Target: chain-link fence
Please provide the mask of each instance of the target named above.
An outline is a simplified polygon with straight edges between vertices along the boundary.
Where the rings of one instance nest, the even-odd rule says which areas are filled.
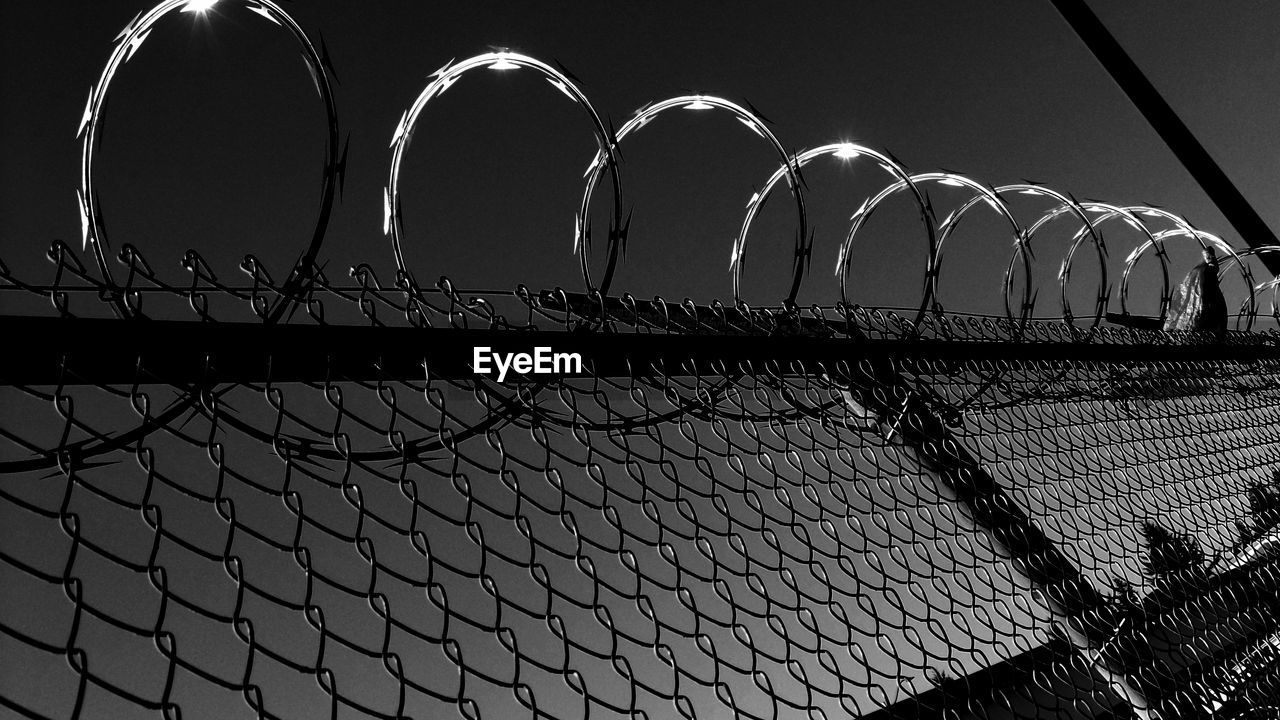
[[[518,292],[480,297],[450,288],[385,287],[364,267],[345,286],[317,278],[285,327],[249,323],[281,298],[265,273],[243,288],[219,284],[191,258],[192,286],[101,286],[55,246],[56,279],[46,286],[4,276],[5,304],[51,334],[34,349],[6,356],[0,473],[3,707],[24,717],[741,718],[1114,717],[1275,716],[1280,650],[1274,546],[1280,514],[1279,352],[1273,334],[1194,335],[926,317],[921,325],[861,308],[746,309]],[[571,338],[584,350],[585,372],[500,382],[462,370],[477,331],[531,346]],[[311,368],[264,339],[301,328],[335,346]],[[92,320],[110,305],[145,309],[153,320]],[[373,342],[338,348],[340,333],[359,326]]]

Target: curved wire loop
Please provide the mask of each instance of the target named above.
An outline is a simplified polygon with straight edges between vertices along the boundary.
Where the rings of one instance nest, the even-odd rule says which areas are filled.
[[[1056,200],[1059,204],[1028,227],[1025,234],[1028,254],[1032,251],[1032,242],[1037,232],[1053,220],[1066,214],[1071,214],[1081,222],[1081,228],[1074,234],[1058,274],[1062,317],[1065,323],[1072,325],[1074,318],[1068,295],[1068,285],[1071,265],[1077,251],[1087,237],[1091,240],[1099,262],[1100,273],[1095,295],[1095,310],[1091,330],[1097,327],[1103,319],[1109,295],[1109,284],[1107,274],[1107,248],[1100,234],[1096,232],[1094,226],[1083,207],[1072,198],[1051,188],[1033,183],[1018,183],[998,187],[993,190],[998,195],[1015,194],[1046,197]],[[1004,281],[1005,302],[1008,307],[1012,276],[1018,253],[1010,258]],[[979,194],[956,213],[967,212],[968,208],[982,201],[983,197]]]
[[[926,289],[917,323],[922,320],[930,308],[940,317],[942,312],[937,300],[937,282],[940,276],[943,246],[967,210],[976,204],[984,203],[993,209],[1008,223],[1015,238],[1014,261],[1021,259],[1026,277],[1031,278],[1030,252],[1025,233],[1004,201],[992,189],[965,176],[954,173],[941,171],[916,174],[890,185],[862,205],[854,215],[852,224],[839,253],[836,270],[840,277],[841,301],[849,306],[848,274],[851,263],[852,247],[858,232],[877,208],[891,196],[908,188],[908,180],[913,186],[928,182],[954,187],[965,187],[975,191],[975,197],[947,216],[938,228],[936,247],[927,269]],[[1024,287],[1020,313],[1015,317],[1008,298],[1008,287],[1011,281],[1011,270],[1007,270],[1004,277],[1006,318],[1020,328],[1030,319],[1033,303],[1030,281]]]
[[[81,157],[81,186],[77,193],[82,235],[82,249],[91,247],[105,284],[117,292],[111,301],[116,312],[125,317],[141,314],[120,296],[105,255],[105,248],[109,245],[99,200],[94,185],[94,160],[100,142],[100,128],[110,85],[116,74],[133,56],[160,20],[172,12],[204,13],[218,0],[164,0],[148,11],[135,17],[116,38],[117,42],[97,82],[91,89],[78,132],[83,139]],[[330,76],[331,67],[326,56],[319,53],[307,35],[286,11],[270,0],[223,0],[237,3],[288,31],[300,46],[310,75],[325,107],[328,132],[320,209],[309,245],[292,270],[281,290],[275,305],[263,316],[266,322],[276,322],[289,310],[304,299],[304,290],[314,277],[315,262],[326,233],[337,187],[341,180],[344,158],[339,155],[339,125]]]
[[[1280,322],[1280,276],[1277,276],[1261,283],[1252,290],[1252,296],[1255,301],[1258,295],[1267,290],[1272,290],[1272,317],[1278,322]],[[1244,311],[1246,303],[1242,303],[1240,312]]]
[[[1037,232],[1053,220],[1066,214],[1071,214],[1081,222],[1081,227],[1074,235],[1059,271],[1060,298],[1063,323],[1073,331],[1073,336],[1082,338],[1092,334],[1102,322],[1109,297],[1109,284],[1107,276],[1107,247],[1082,206],[1072,198],[1048,187],[1033,183],[1016,183],[995,188],[991,191],[997,196],[1017,194],[1052,198],[1059,204],[1040,217],[1024,231],[1026,253],[1018,250],[1010,257],[1002,284],[1003,296],[1007,314],[1009,313],[1012,275],[1021,257],[1025,271],[1029,272],[1027,261],[1032,251],[1031,244]],[[1076,334],[1067,290],[1071,263],[1086,237],[1091,238],[1099,263],[1099,281],[1096,290],[1093,322],[1083,334]],[[994,372],[978,374],[981,379],[977,390],[960,403],[961,409],[977,402],[991,389],[998,387],[1006,374],[998,368]],[[955,223],[973,207],[986,202],[986,195],[980,192],[956,210],[949,219]],[[1024,311],[1030,312],[1039,293],[1036,288],[1028,307],[1024,293]],[[1054,382],[1058,377],[1037,384],[1037,388]],[[1028,274],[1026,283],[1027,289],[1031,289],[1033,278]]]
[[[1280,275],[1264,281],[1251,288],[1251,296],[1241,303],[1239,311],[1242,316],[1251,301],[1255,303],[1254,308],[1255,318],[1257,313],[1256,300],[1257,296],[1267,290],[1272,290],[1272,317],[1280,322]],[[1238,252],[1237,256],[1242,260],[1249,257],[1258,257],[1271,253],[1280,253],[1280,246],[1268,245],[1249,248]],[[1235,262],[1235,258],[1230,258],[1220,267],[1223,273]]]
[[[1161,265],[1162,289],[1158,314],[1161,321],[1167,316],[1172,294],[1168,269],[1168,258],[1162,240],[1156,238],[1151,231],[1130,209],[1102,202],[1088,201],[1079,204],[1088,213],[1099,213],[1091,219],[1091,226],[1096,230],[1104,223],[1114,219],[1119,219],[1145,236],[1155,249],[1156,256]],[[1127,285],[1123,285],[1118,294],[1121,308],[1121,314],[1128,315],[1128,300]],[[1063,272],[1069,275],[1074,254],[1070,254],[1064,261]],[[1077,234],[1084,231],[1083,227]]]
[[[630,134],[638,131],[662,113],[675,108],[697,111],[718,108],[729,112],[756,134],[768,141],[781,160],[791,193],[795,201],[799,224],[793,266],[793,278],[787,301],[792,304],[798,294],[807,265],[810,248],[807,226],[807,219],[798,169],[781,143],[758,115],[729,100],[713,96],[699,94],[674,97],[644,106],[618,130],[616,137],[617,144]],[[588,215],[593,195],[606,167],[612,167],[617,159],[611,154],[607,156],[598,153],[586,173],[587,180],[579,213],[579,222]],[[588,288],[592,288],[587,266],[587,248],[585,242],[575,242],[575,250],[580,254]],[[606,270],[599,289],[601,295],[607,295],[614,269],[612,262]],[[738,258],[734,257],[734,293],[736,302],[740,300],[738,296]]]
[[[1183,218],[1166,210],[1144,206],[1130,206],[1125,209],[1137,215],[1153,218],[1163,219],[1173,223],[1175,228],[1160,231],[1133,251],[1128,258],[1122,275],[1120,292],[1123,298],[1126,295],[1133,268],[1143,255],[1158,242],[1173,237],[1186,237],[1194,240],[1203,248],[1212,246],[1230,257],[1229,263],[1234,263],[1238,265],[1241,277],[1249,291],[1240,317],[1245,319],[1245,330],[1251,329],[1256,318],[1256,301],[1255,284],[1251,270],[1231,245],[1218,236],[1195,228]],[[1166,312],[1162,312],[1161,321],[1165,319]],[[1239,329],[1240,319],[1236,321]],[[1220,268],[1221,273],[1226,268]]]
[[[748,204],[746,215],[732,250],[730,265],[733,276],[733,285],[735,301],[739,299],[741,274],[745,258],[747,237],[753,221],[780,181],[788,175],[788,170],[793,169],[797,172],[816,158],[827,155],[846,161],[866,157],[878,163],[880,167],[907,185],[915,201],[927,233],[929,262],[931,266],[936,254],[936,222],[931,205],[912,180],[908,171],[898,162],[886,154],[854,143],[843,142],[825,145],[806,150],[793,156],[790,163],[782,166],[772,174],[761,190],[753,195]],[[923,293],[926,298],[933,296],[930,288],[926,286]],[[842,260],[837,260],[837,267],[841,266]]]
[[[585,95],[565,73],[537,59],[517,53],[504,51],[481,54],[454,64],[450,62],[431,75],[432,79],[400,118],[391,142],[393,151],[388,183],[384,191],[384,235],[391,235],[398,270],[407,277],[412,277],[404,255],[404,236],[399,186],[401,167],[417,121],[430,100],[443,94],[466,72],[480,68],[501,71],[525,68],[538,72],[555,88],[585,110],[590,119],[598,147],[593,166],[599,164],[601,157],[607,158],[613,186],[613,214],[608,247],[610,274],[618,256],[622,206],[622,186],[615,155],[617,141],[610,136],[598,113]],[[575,248],[581,243],[586,244],[585,213],[575,219]],[[592,291],[587,264],[587,255],[583,251],[581,268],[588,292]]]

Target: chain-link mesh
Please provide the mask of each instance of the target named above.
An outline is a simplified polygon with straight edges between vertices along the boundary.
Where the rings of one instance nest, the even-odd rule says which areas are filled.
[[[139,358],[129,381],[93,382],[64,357],[57,383],[6,385],[0,488],[3,707],[27,717],[509,718],[1176,717],[1264,715],[1280,693],[1280,604],[1273,551],[1280,511],[1276,337],[1233,333],[1215,338],[929,318],[922,327],[863,309],[757,310],[515,293],[478,299],[453,289],[383,288],[365,267],[348,288],[319,279],[294,315],[302,321],[509,330],[535,341],[541,332],[577,329],[598,340],[634,336],[751,337],[774,358],[698,365],[678,356],[621,373],[503,383],[425,365],[414,375],[378,367],[284,383],[274,374],[227,383],[211,358],[197,377],[164,377],[130,347],[100,347],[100,355]],[[97,285],[55,248],[58,276],[45,286],[4,278],[8,308],[52,301],[58,315],[101,315],[101,293],[159,314],[252,318],[277,297],[265,272],[249,287],[222,286],[191,257],[192,286],[171,288],[133,271],[124,293]],[[797,337],[835,342],[834,362],[792,356]]]

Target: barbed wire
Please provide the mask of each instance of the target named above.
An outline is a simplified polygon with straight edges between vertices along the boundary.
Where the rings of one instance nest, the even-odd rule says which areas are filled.
[[[1122,219],[1147,239],[1128,256],[1118,288],[1122,314],[1128,314],[1128,289],[1136,263],[1152,248],[1160,264],[1163,285],[1157,323],[1165,321],[1171,297],[1165,243],[1180,236],[1228,255],[1227,266],[1236,265],[1245,286],[1236,326],[1250,330],[1258,314],[1257,295],[1277,287],[1274,283],[1256,283],[1249,265],[1271,248],[1238,251],[1220,237],[1197,228],[1181,216],[1164,208],[1077,201],[1069,194],[1029,181],[997,187],[952,171],[911,172],[890,154],[846,141],[791,153],[755,107],[710,94],[683,95],[644,105],[615,133],[568,70],[520,53],[502,50],[447,63],[431,75],[429,82],[402,115],[391,139],[390,171],[383,197],[383,233],[391,237],[397,268],[397,283],[417,284],[406,256],[399,182],[401,167],[417,122],[425,108],[469,72],[482,69],[501,71],[533,70],[587,113],[597,148],[587,168],[581,204],[574,218],[573,251],[578,258],[586,294],[608,295],[614,273],[626,247],[631,217],[624,214],[620,142],[669,110],[724,110],[768,143],[782,164],[748,201],[746,215],[729,251],[735,305],[741,304],[741,279],[752,222],[781,179],[785,179],[796,206],[796,234],[788,291],[781,305],[794,305],[814,257],[804,197],[803,165],[826,155],[847,162],[860,157],[871,158],[894,177],[888,186],[862,199],[831,267],[840,279],[840,301],[847,306],[858,299],[849,286],[849,272],[858,253],[858,234],[880,205],[906,190],[920,208],[927,250],[917,324],[928,314],[943,315],[936,291],[944,269],[942,247],[966,214],[979,207],[991,208],[1005,222],[1013,247],[1001,285],[1006,319],[1026,321],[1032,316],[1040,288],[1035,287],[1031,241],[1037,231],[1059,217],[1079,224],[1057,273],[1062,320],[1072,325],[1076,320],[1067,292],[1076,251],[1087,237],[1097,252],[1099,271],[1091,329],[1100,326],[1111,291],[1107,278],[1108,247],[1098,226],[1114,218]],[[99,280],[117,315],[136,317],[142,308],[129,304],[145,295],[138,283],[150,288],[159,282],[134,248],[121,248],[128,274],[122,284],[114,278],[103,216],[95,186],[94,163],[101,140],[99,133],[112,81],[165,17],[176,12],[203,14],[215,3],[193,0],[164,0],[129,23],[118,36],[98,81],[93,85],[79,125],[82,140],[81,186],[77,191],[83,246],[92,250]],[[319,255],[336,195],[344,181],[347,152],[338,148],[341,134],[332,87],[332,63],[322,40],[317,45],[283,8],[267,0],[240,0],[238,4],[286,30],[302,50],[311,79],[325,106],[327,130],[321,204],[312,238],[276,292],[257,296],[255,302],[278,303],[254,308],[257,315],[273,324],[291,316],[306,301],[317,275],[324,274]],[[612,190],[605,268],[597,285],[590,269],[592,196],[607,174]],[[951,186],[972,193],[938,223],[925,185]],[[1055,204],[1037,216],[1020,218],[1004,199],[1013,193],[1048,198]],[[197,254],[187,259],[201,266],[187,268],[197,279],[212,280],[212,272]],[[255,269],[248,267],[255,284],[273,285]],[[1280,312],[1272,301],[1272,315]]]
[[[423,351],[412,372],[379,361],[286,375],[269,350],[265,370],[246,378],[186,347],[140,348],[122,340],[91,350],[131,374],[109,380],[50,341],[51,372],[5,384],[0,439],[1,704],[25,718],[161,716],[559,718],[1000,717],[1260,717],[1280,697],[1280,638],[1276,548],[1280,546],[1280,456],[1277,334],[1252,332],[1261,293],[1279,286],[1255,281],[1247,264],[1270,248],[1242,252],[1165,209],[1084,201],[1030,182],[994,187],[955,172],[912,172],[888,154],[843,141],[792,154],[754,108],[713,95],[687,95],[644,106],[615,134],[566,70],[505,50],[447,64],[435,74],[396,128],[383,220],[398,262],[389,284],[364,264],[333,280],[317,256],[345,167],[326,53],[275,3],[243,0],[299,43],[329,119],[321,209],[310,244],[280,282],[251,254],[230,282],[193,249],[183,257],[184,281],[164,280],[135,246],[121,244],[112,266],[92,171],[110,81],[167,13],[207,11],[210,2],[167,0],[124,28],[82,118],[81,222],[96,269],[55,241],[50,280],[19,279],[0,261],[7,325],[22,314],[56,335],[114,315],[119,337],[139,338],[136,322],[183,320],[231,329],[222,356],[246,352],[248,326],[493,331],[530,340],[569,333],[601,349],[628,337],[746,340],[764,353],[708,360],[677,351],[649,360],[628,357],[625,370],[503,383],[454,368]],[[426,288],[405,259],[398,186],[399,167],[422,109],[467,71],[533,69],[587,112],[597,141],[573,235],[586,292],[462,289],[446,277]],[[667,109],[724,109],[768,142],[782,164],[753,198],[731,250],[732,305],[607,295],[630,228],[624,213],[618,143]],[[1157,322],[1165,320],[1172,298],[1165,242],[1177,238],[1224,251],[1245,284],[1235,331],[1171,333],[1102,324],[1112,292],[1101,225],[1120,220],[1145,238],[1127,257],[1116,295],[1127,319],[1131,272],[1153,250],[1163,278]],[[813,257],[800,170],[814,158],[874,159],[893,181],[861,202],[835,260],[841,303],[801,308],[795,301]],[[879,206],[902,192],[912,196],[924,225],[926,255],[920,304],[903,312],[861,307],[848,281],[862,229]],[[1002,317],[965,317],[941,309],[942,247],[971,209],[993,209],[1010,234]],[[752,219],[784,178],[796,205],[798,224],[788,297],[776,306],[749,306],[738,293]],[[1033,238],[1049,222],[1077,223],[1057,272],[1060,318],[1036,319]],[[1078,325],[1067,294],[1076,252],[1089,241],[1100,264],[1092,321]],[[613,194],[605,270],[597,287],[589,269],[591,195],[608,172]],[[972,194],[938,221],[926,185],[950,186]],[[1018,193],[1052,201],[1046,213],[1020,218],[1006,199]],[[184,375],[162,361],[187,354]]]

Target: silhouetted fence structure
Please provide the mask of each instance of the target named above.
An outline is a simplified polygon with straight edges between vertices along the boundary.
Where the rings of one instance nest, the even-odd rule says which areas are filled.
[[[711,95],[683,95],[644,106],[615,133],[564,70],[513,52],[490,52],[439,69],[395,129],[383,213],[399,273],[385,286],[367,264],[332,282],[318,258],[345,167],[326,51],[269,0],[237,2],[287,31],[300,48],[328,116],[322,200],[309,244],[279,283],[251,256],[245,285],[221,281],[195,250],[185,256],[186,281],[172,285],[129,244],[111,253],[93,175],[110,82],[166,14],[208,11],[210,0],[165,0],[124,27],[82,116],[81,229],[94,269],[56,242],[50,283],[15,276],[0,262],[1,329],[12,345],[0,355],[0,704],[20,717],[497,718],[1093,718],[1280,717],[1280,577],[1280,349],[1275,332],[1249,332],[1269,291],[1273,317],[1280,280],[1255,281],[1249,266],[1274,246],[1241,251],[1162,209],[1082,201],[1035,184],[988,186],[952,172],[911,173],[888,154],[844,142],[791,154],[754,109]],[[423,109],[469,70],[532,70],[586,112],[597,143],[572,237],[587,291],[477,292],[419,285],[403,254],[398,170]],[[781,165],[752,199],[731,251],[734,303],[705,306],[608,294],[627,234],[618,146],[663,111],[726,111],[766,143]],[[835,256],[841,303],[804,309],[795,302],[813,256],[800,171],[821,156],[873,161],[892,181],[860,205]],[[860,230],[883,203],[901,194],[917,206],[927,245],[920,304],[906,316],[862,308],[847,282]],[[973,209],[994,212],[1012,240],[999,319],[946,315],[936,296],[943,246]],[[1217,249],[1243,284],[1234,330],[1202,334],[1135,329],[1164,321],[1173,294],[1165,245],[1175,239]],[[785,179],[797,216],[789,295],[779,307],[749,307],[738,294],[750,227],[771,192]],[[1071,222],[1059,270],[1060,321],[1036,320],[1031,252],[1042,227]],[[1150,252],[1162,266],[1158,317],[1135,319],[1126,305],[1131,271]],[[519,364],[505,381],[476,371],[479,351],[564,354],[566,364],[547,373]],[[592,194],[603,184],[613,193],[603,273],[591,276]],[[1068,285],[1079,252],[1097,257],[1097,290],[1091,312],[1070,308]],[[1100,226],[1125,225],[1142,236],[1113,283]],[[965,188],[971,198],[938,219],[925,187]],[[1049,201],[1050,210],[1023,225],[1006,202],[1018,193]],[[1126,328],[1103,324],[1114,290]]]
[[[13,335],[42,339],[0,360],[6,416],[2,470],[4,706],[28,717],[128,717],[149,709],[189,717],[1128,717],[1188,717],[1264,707],[1277,696],[1276,534],[1280,349],[1273,334],[1231,332],[1222,337],[926,316],[922,324],[864,309],[735,309],[521,291],[480,298],[450,288],[383,287],[366,267],[346,286],[318,279],[289,326],[247,322],[275,303],[268,281],[235,288],[199,278],[193,287],[138,291],[153,320],[93,318],[115,302],[56,247],[58,285],[23,285],[6,273],[6,306],[51,302],[56,311],[0,319]],[[469,370],[476,344],[507,351],[546,346],[583,355],[583,374],[529,375],[502,383]]]

